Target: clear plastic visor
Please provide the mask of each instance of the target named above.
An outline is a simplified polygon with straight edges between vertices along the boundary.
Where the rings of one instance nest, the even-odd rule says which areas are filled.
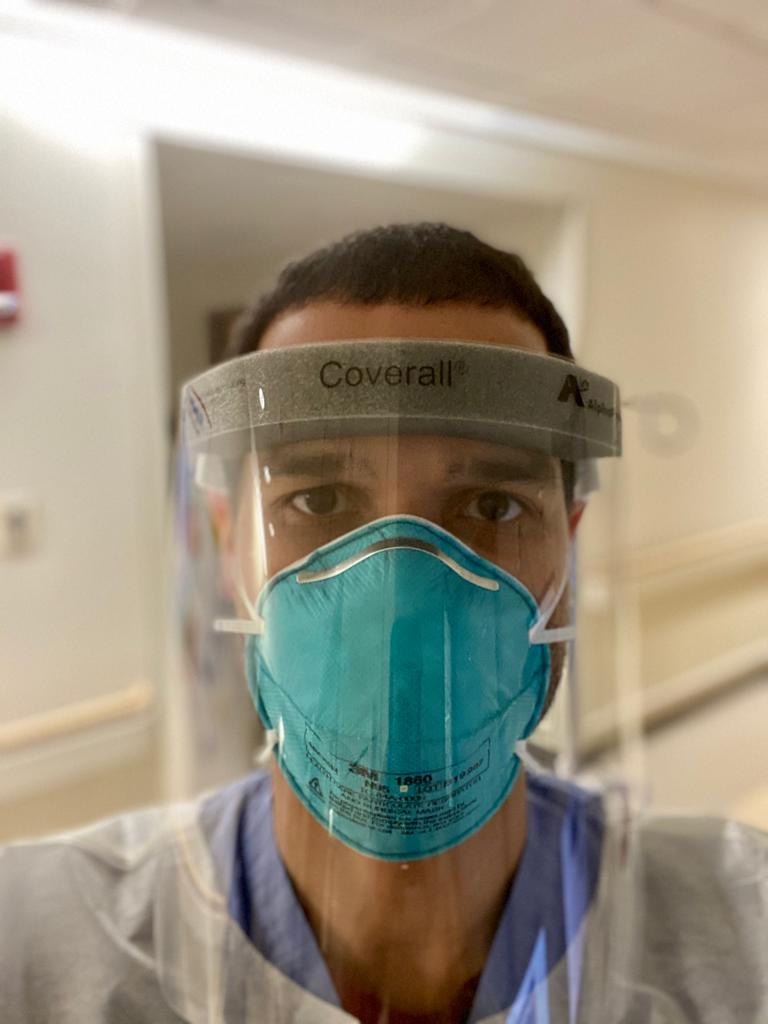
[[[269,962],[325,1003],[338,1005],[358,1019],[465,1021],[487,1019],[503,1010],[510,1020],[569,1021],[584,991],[592,932],[602,943],[616,855],[601,798],[559,780],[524,772],[525,742],[545,715],[564,673],[572,615],[570,587],[572,540],[580,511],[579,468],[551,450],[458,435],[403,432],[333,435],[340,425],[329,418],[326,435],[270,445],[241,430],[241,451],[233,452],[233,436],[197,441],[184,450],[182,500],[190,545],[208,549],[189,585],[209,589],[206,655],[242,675],[270,742],[269,775],[255,776],[241,830],[248,905],[232,913]],[[310,971],[292,975],[297,959],[259,930],[278,896],[283,922],[296,924],[291,942],[319,958]],[[259,872],[277,856],[281,866],[275,877]],[[525,1016],[550,999],[544,1016]]]
[[[198,454],[195,475],[219,527],[223,575],[238,619],[256,618],[259,594],[268,580],[334,541],[379,520],[392,517],[417,517],[437,526],[521,582],[540,605],[561,587],[569,549],[568,492],[572,490],[572,468],[547,454],[488,442],[452,437],[419,436],[357,437],[301,441],[252,452],[237,460]]]

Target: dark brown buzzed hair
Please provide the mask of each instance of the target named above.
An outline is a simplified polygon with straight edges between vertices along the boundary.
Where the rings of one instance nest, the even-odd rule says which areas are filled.
[[[467,304],[510,310],[539,329],[551,355],[574,361],[567,328],[551,301],[545,296],[521,256],[492,247],[469,232],[441,223],[426,222],[389,225],[356,232],[286,265],[274,285],[240,321],[225,354],[230,358],[257,350],[267,328],[281,313],[317,302],[327,301],[351,305],[395,304],[418,307],[448,303]]]

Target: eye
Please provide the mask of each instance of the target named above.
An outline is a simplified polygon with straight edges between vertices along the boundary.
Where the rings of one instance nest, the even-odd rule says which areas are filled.
[[[522,511],[520,504],[508,494],[502,491],[487,491],[476,496],[467,504],[465,514],[471,518],[480,519],[489,522],[502,522],[514,520]]]
[[[334,515],[346,511],[348,503],[342,491],[334,485],[323,485],[295,493],[289,499],[289,504],[300,512],[308,516],[319,517]]]

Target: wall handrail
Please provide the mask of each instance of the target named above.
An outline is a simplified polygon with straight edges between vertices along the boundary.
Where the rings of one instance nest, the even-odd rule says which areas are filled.
[[[153,688],[145,681],[138,681],[129,686],[109,694],[76,702],[0,724],[0,754],[5,754],[84,732],[105,725],[132,718],[148,710],[153,701]]]
[[[756,519],[688,536],[640,549],[628,555],[627,564],[630,578],[640,582],[682,571],[706,567],[736,560],[748,562],[761,556],[768,557],[768,519]]]

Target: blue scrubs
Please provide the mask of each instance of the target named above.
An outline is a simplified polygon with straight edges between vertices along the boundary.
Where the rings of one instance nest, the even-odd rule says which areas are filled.
[[[528,994],[566,954],[574,1008],[579,995],[580,955],[578,931],[597,885],[603,832],[602,806],[599,797],[560,779],[541,774],[528,774],[528,828],[526,844],[467,1020],[471,1024],[511,1007],[524,1005]],[[229,842],[218,843],[213,835],[213,853],[223,877],[232,877],[228,910],[262,955],[301,987],[336,1007],[341,1004],[315,938],[280,859],[273,835],[271,781],[268,774],[258,773],[210,797],[203,813],[222,820],[237,807],[235,850]],[[228,827],[218,835],[233,835]]]

